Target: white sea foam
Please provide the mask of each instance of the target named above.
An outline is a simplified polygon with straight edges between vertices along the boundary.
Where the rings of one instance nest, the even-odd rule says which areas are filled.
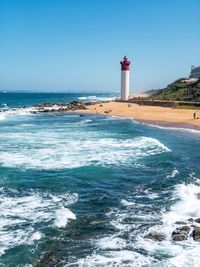
[[[138,164],[139,159],[153,155],[165,153],[170,151],[169,149],[157,140],[153,138],[144,137],[140,137],[132,139],[121,140],[110,138],[95,138],[93,137],[85,139],[75,140],[74,137],[66,139],[65,136],[65,132],[61,131],[49,132],[40,132],[34,133],[11,133],[6,136],[6,145],[8,148],[6,151],[2,151],[0,155],[0,162],[3,166],[45,169],[73,168],[91,165],[108,165],[112,164],[116,165],[127,164]],[[18,145],[16,150],[9,148],[9,141],[12,145],[13,140],[18,141]],[[5,137],[4,135],[0,133],[0,139]]]
[[[144,256],[136,252],[128,250],[122,250],[120,251],[112,251],[101,253],[101,254],[97,252],[90,255],[83,259],[78,260],[76,264],[77,266],[82,267],[98,267],[102,266],[111,267],[135,267],[150,266],[148,265],[151,261],[151,257],[149,256]],[[75,266],[74,265],[69,263],[69,264],[65,265],[65,267]]]
[[[3,120],[19,116],[23,116],[32,115],[33,112],[37,111],[37,108],[35,107],[28,107],[26,108],[10,108],[5,110],[0,113],[0,120]]]
[[[200,250],[199,243],[194,241],[188,237],[188,240],[174,243],[171,239],[171,233],[179,226],[175,223],[178,221],[183,221],[190,225],[188,219],[192,217],[194,219],[199,217],[200,213],[200,201],[199,197],[200,193],[200,186],[196,185],[192,183],[188,184],[183,184],[176,185],[172,199],[176,202],[173,204],[168,212],[163,211],[163,213],[160,218],[162,225],[153,226],[147,232],[143,234],[138,236],[138,241],[137,246],[150,252],[151,254],[154,253],[162,255],[167,255],[171,259],[164,261],[162,266],[169,267],[186,267],[184,266],[193,267],[200,267]],[[149,239],[143,238],[148,232],[153,232],[160,233],[166,236],[165,240],[161,242],[156,242]]]
[[[123,239],[114,235],[114,236],[105,237],[99,240],[101,241],[98,241],[98,244],[102,249],[107,250],[112,249],[110,250],[115,249],[119,249],[121,250],[126,247],[126,241]]]
[[[93,96],[80,97],[77,99],[81,100],[94,101],[110,101],[115,99],[117,97],[111,97],[113,96],[109,97],[102,97],[104,96],[100,97],[96,96],[95,95]]]
[[[172,130],[170,131],[174,131],[178,132],[176,131],[183,132],[188,132],[196,134],[200,135],[198,134],[200,134],[200,130],[196,130],[191,128],[177,127],[160,126],[160,125],[145,123],[144,122],[141,124],[144,124],[150,127],[157,128],[165,130],[167,129],[167,131]],[[140,124],[142,123],[140,122],[138,122],[134,120],[135,123]]]
[[[96,241],[98,248],[98,253],[88,257],[86,259],[82,259],[80,266],[93,266],[98,266],[98,264],[101,260],[107,266],[153,266],[157,267],[161,266],[166,267],[199,267],[200,259],[200,252],[199,243],[190,239],[180,242],[173,242],[171,239],[171,233],[179,226],[175,223],[178,221],[186,221],[191,217],[195,218],[199,217],[200,211],[200,186],[191,183],[189,184],[180,184],[176,186],[171,199],[175,202],[167,212],[164,210],[159,214],[155,214],[152,208],[152,212],[141,210],[139,205],[132,201],[124,199],[120,201],[124,209],[117,208],[113,208],[107,215],[110,220],[110,224],[116,229],[116,233],[114,235],[103,237]],[[146,258],[143,253],[138,255],[138,262],[136,261],[131,262],[131,264],[127,263],[130,259],[127,254],[123,256],[128,258],[125,265],[118,252],[129,251],[131,248],[131,251],[141,249],[141,251],[146,251],[147,254],[152,256]],[[155,232],[160,233],[166,236],[165,240],[161,242],[157,242],[143,237],[150,232]],[[137,227],[143,222],[152,224],[152,222],[157,222],[160,218],[161,224],[150,227],[148,231],[142,232]],[[150,194],[150,199],[154,199],[159,196],[148,191],[144,192],[148,197]],[[159,256],[164,259],[162,260],[158,260]],[[138,223],[135,222],[139,219]],[[112,257],[114,255],[117,257]]]
[[[55,224],[58,228],[61,228],[66,226],[69,220],[74,220],[76,219],[76,215],[70,210],[69,209],[62,206],[61,208],[56,211],[56,215]]]
[[[166,267],[168,266],[171,267],[199,267],[200,265],[200,249],[198,244],[197,246],[191,249],[185,249],[178,253],[177,254],[176,256],[172,258],[166,263]]]
[[[65,227],[69,219],[76,219],[75,214],[68,208],[63,205],[68,206],[76,202],[78,198],[78,194],[71,194],[67,193],[63,194],[59,194],[59,196],[53,194],[34,192],[30,192],[23,196],[17,191],[12,192],[8,193],[8,189],[1,188],[0,193],[0,255],[4,253],[4,251],[10,248],[23,244],[30,244],[33,242],[40,240],[43,236],[42,229],[38,230],[37,225],[41,223],[46,227]]]
[[[180,172],[176,169],[173,169],[171,174],[169,176],[168,174],[166,178],[172,178],[176,177],[179,173]]]
[[[43,236],[42,233],[41,233],[38,231],[37,231],[33,233],[31,237],[30,236],[31,241],[40,240],[42,237]]]
[[[3,113],[2,111],[0,114],[0,120],[5,120],[6,117]]]
[[[190,184],[180,184],[176,186],[174,194],[174,198],[178,198],[178,202],[172,206],[170,211],[167,213],[163,215],[163,223],[169,225],[173,225],[174,222],[179,221],[183,221],[188,219],[191,217],[198,217],[200,214],[200,198],[198,197],[200,193],[200,188],[199,186],[192,183]]]
[[[135,204],[136,203],[132,201],[128,201],[124,199],[122,199],[121,202],[122,205],[126,207],[127,206],[134,206]]]

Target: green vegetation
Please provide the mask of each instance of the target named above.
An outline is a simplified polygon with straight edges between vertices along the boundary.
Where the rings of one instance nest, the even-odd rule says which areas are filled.
[[[196,105],[177,105],[179,106],[175,106],[174,108],[179,109],[194,109],[199,110],[200,108],[200,106]]]
[[[198,81],[188,83],[184,82],[181,81],[187,79],[185,78],[181,78],[170,84],[165,88],[163,89],[153,90],[146,93],[148,93],[152,92],[152,94],[147,98],[151,99],[164,100],[183,101],[200,101],[200,79],[198,79]]]

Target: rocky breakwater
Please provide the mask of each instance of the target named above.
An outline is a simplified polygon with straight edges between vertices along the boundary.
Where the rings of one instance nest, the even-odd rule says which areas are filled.
[[[82,110],[86,110],[87,108],[87,106],[92,105],[97,103],[95,102],[88,102],[72,101],[74,102],[66,103],[62,102],[54,103],[46,103],[40,104],[36,106],[36,110],[32,113],[40,113],[45,112],[43,113],[58,112],[64,112],[71,111]]]

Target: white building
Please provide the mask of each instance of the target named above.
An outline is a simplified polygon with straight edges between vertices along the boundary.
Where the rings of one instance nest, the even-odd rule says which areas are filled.
[[[188,77],[193,78],[200,78],[200,66],[196,67],[192,66],[191,69],[190,76]]]

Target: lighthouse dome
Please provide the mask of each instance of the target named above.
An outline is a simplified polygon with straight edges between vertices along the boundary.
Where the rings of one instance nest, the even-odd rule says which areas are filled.
[[[129,70],[130,69],[130,65],[131,63],[126,56],[124,56],[123,61],[120,62],[121,66],[121,70],[124,71]]]

